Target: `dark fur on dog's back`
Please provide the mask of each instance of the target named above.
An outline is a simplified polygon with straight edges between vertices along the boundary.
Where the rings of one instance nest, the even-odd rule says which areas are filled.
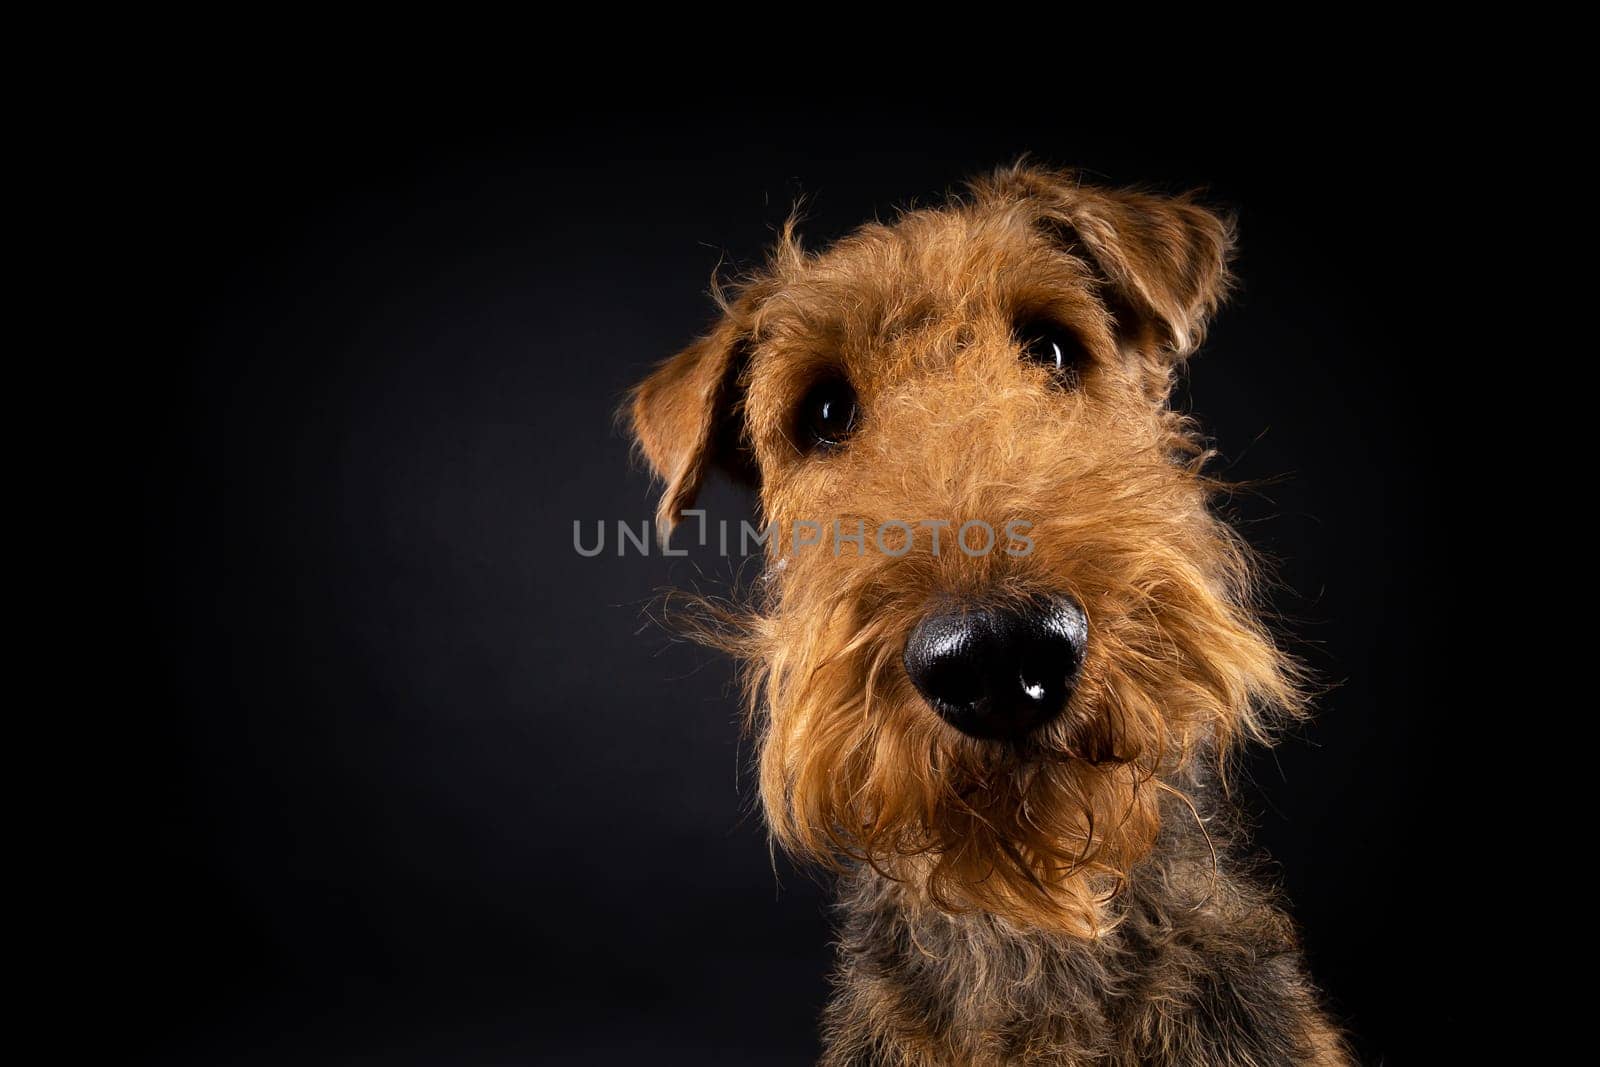
[[[630,410],[638,446],[665,484],[659,515],[668,528],[730,447],[758,480],[763,517],[783,529],[804,520],[906,528],[903,552],[790,551],[783,536],[771,544],[758,603],[721,614],[713,640],[746,661],[750,722],[759,739],[761,801],[777,842],[844,875],[845,954],[838,998],[829,1012],[829,1062],[938,1065],[1019,1063],[1336,1064],[1347,1058],[1300,971],[1289,923],[1225,854],[1215,863],[1197,810],[1215,803],[1230,751],[1303,714],[1305,685],[1261,617],[1253,555],[1211,505],[1221,485],[1202,471],[1209,453],[1193,420],[1170,406],[1171,390],[1228,289],[1232,225],[1194,199],[1085,186],[1074,175],[1018,165],[974,183],[967,197],[864,227],[821,253],[806,252],[786,229],[767,266],[718,299],[723,315],[707,335],[661,367],[635,391]],[[1080,606],[1086,630],[1058,716],[1004,742],[955,728],[918,689],[905,664],[908,641],[939,604],[1018,604],[1045,593]],[[945,549],[920,520],[1008,522],[1029,522],[1033,551],[975,556]],[[853,419],[838,440],[806,433],[810,397],[848,385]],[[1041,327],[1059,342],[1051,366],[1028,355]]]
[[[1109,933],[1088,942],[1021,930],[984,913],[949,914],[917,904],[899,884],[862,865],[840,883],[841,936],[835,995],[825,1018],[828,1067],[898,1064],[1149,1064],[1246,1065],[1340,1062],[1344,1050],[1336,1035],[1321,1022],[1316,992],[1303,972],[1293,927],[1249,869],[1227,846],[1224,809],[1199,790],[1194,813],[1176,794],[1166,798],[1163,829],[1151,854],[1137,866],[1114,908],[1118,921]],[[1204,831],[1195,821],[1206,808]]]

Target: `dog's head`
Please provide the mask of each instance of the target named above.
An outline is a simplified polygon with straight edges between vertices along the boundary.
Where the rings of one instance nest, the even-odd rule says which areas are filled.
[[[1229,225],[1193,200],[1088,187],[1070,174],[1016,166],[974,184],[964,199],[862,228],[818,255],[804,252],[786,231],[764,269],[721,298],[723,316],[709,335],[661,366],[633,393],[632,422],[642,452],[665,483],[659,518],[669,528],[718,461],[752,472],[771,537],[762,599],[724,640],[751,664],[751,713],[761,739],[760,785],[771,829],[787,848],[830,862],[865,860],[943,909],[983,908],[1016,924],[1094,936],[1107,922],[1104,904],[1156,838],[1159,793],[1182,788],[1193,760],[1219,758],[1238,737],[1262,734],[1267,716],[1298,707],[1293,668],[1255,618],[1247,550],[1207,504],[1213,492],[1193,426],[1167,403],[1178,368],[1197,346],[1228,284]]]

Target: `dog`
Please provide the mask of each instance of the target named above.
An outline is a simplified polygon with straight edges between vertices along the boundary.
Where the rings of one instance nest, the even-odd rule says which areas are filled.
[[[721,316],[706,335],[655,369],[631,394],[627,410],[638,449],[663,484],[657,526],[668,533],[715,468],[754,479],[767,529],[765,577],[747,607],[719,607],[703,631],[745,663],[750,723],[759,744],[759,795],[775,842],[838,873],[840,940],[833,995],[823,1018],[824,1065],[1173,1064],[1345,1064],[1353,1057],[1305,971],[1293,925],[1245,858],[1227,787],[1235,752],[1305,714],[1308,678],[1261,621],[1258,569],[1247,546],[1214,509],[1222,485],[1203,470],[1210,454],[1194,421],[1171,406],[1174,387],[1229,288],[1233,224],[1195,197],[1096,187],[1074,173],[1021,162],[975,180],[947,202],[862,227],[818,253],[802,249],[791,219],[762,267],[728,289],[713,285]]]

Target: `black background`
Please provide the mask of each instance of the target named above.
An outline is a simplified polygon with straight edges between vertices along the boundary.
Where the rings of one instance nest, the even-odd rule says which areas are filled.
[[[654,496],[611,417],[626,388],[710,322],[707,282],[717,263],[751,263],[801,193],[812,245],[1021,154],[1085,168],[1106,182],[1196,188],[1239,215],[1241,291],[1220,317],[1180,399],[1214,432],[1229,477],[1273,481],[1233,504],[1252,542],[1279,560],[1292,642],[1331,687],[1313,724],[1251,760],[1241,799],[1276,861],[1316,975],[1368,1061],[1409,1062],[1457,1023],[1438,991],[1447,979],[1445,878],[1423,831],[1433,757],[1422,742],[1442,712],[1431,679],[1439,614],[1430,541],[1436,480],[1430,449],[1445,414],[1421,351],[1416,276],[1430,269],[1424,221],[1439,178],[1402,114],[1349,99],[1279,121],[1271,100],[1208,127],[1069,122],[1048,108],[721,103],[604,110],[538,100],[497,107],[365,96],[203,98],[142,114],[119,159],[131,197],[128,276],[151,287],[138,350],[112,388],[137,418],[113,460],[133,473],[143,534],[129,678],[157,709],[121,739],[137,772],[110,811],[118,937],[102,979],[126,1008],[129,1042],[165,1063],[809,1062],[829,958],[825,887],[770,855],[750,795],[729,665],[654,628],[641,613],[661,586],[726,581],[722,561],[575,555],[572,522],[646,518]],[[749,501],[724,485],[708,494],[713,519],[744,517]]]

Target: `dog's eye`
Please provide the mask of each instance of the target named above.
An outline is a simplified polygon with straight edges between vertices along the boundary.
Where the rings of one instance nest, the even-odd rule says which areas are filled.
[[[797,436],[802,447],[836,447],[844,443],[855,427],[859,413],[856,393],[848,381],[842,378],[828,378],[814,385],[806,395],[799,409]]]
[[[1073,332],[1047,320],[1021,323],[1017,331],[1025,358],[1053,369],[1068,384],[1075,384],[1082,369],[1089,359],[1086,348]]]

